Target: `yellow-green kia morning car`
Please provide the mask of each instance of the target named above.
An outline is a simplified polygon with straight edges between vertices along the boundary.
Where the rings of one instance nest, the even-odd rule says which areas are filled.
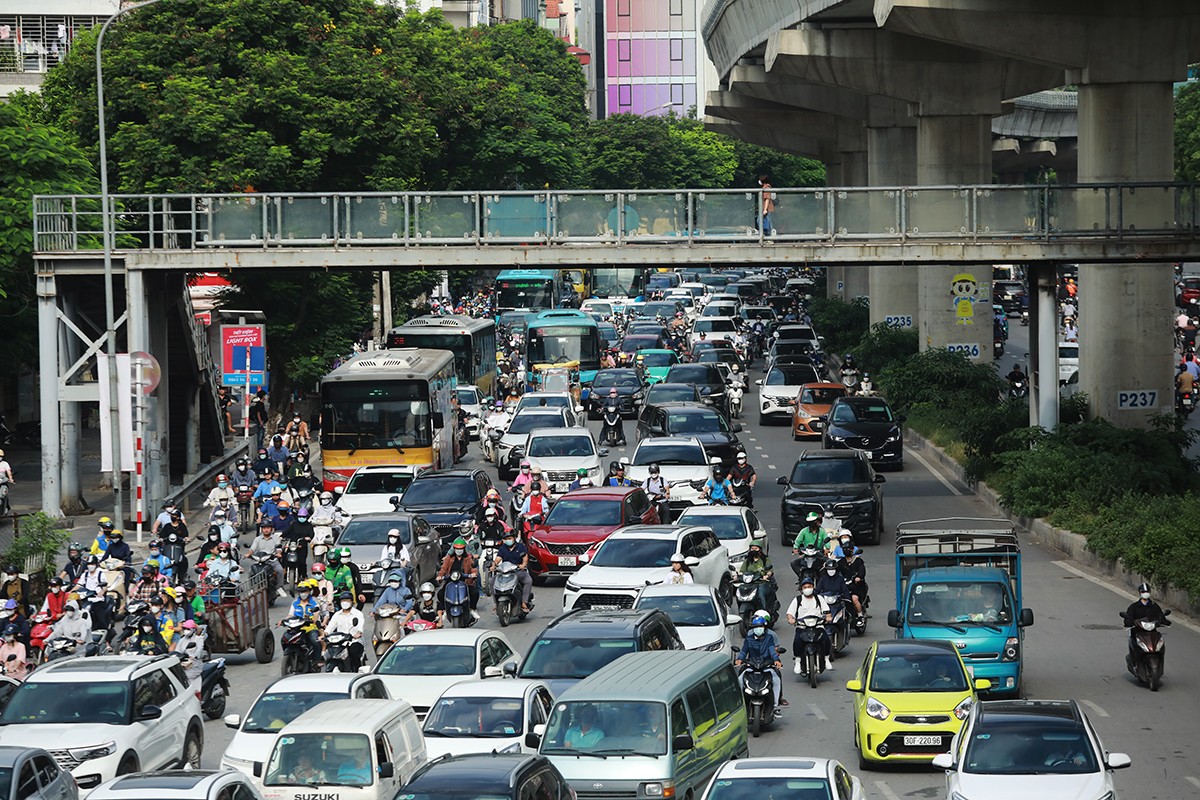
[[[874,763],[902,762],[930,762],[935,755],[949,751],[953,737],[958,733],[977,698],[976,690],[989,688],[987,679],[972,679],[953,643],[937,640],[884,640],[872,645],[854,679],[847,683],[847,689],[855,693],[854,739],[858,749],[860,769],[868,769]]]

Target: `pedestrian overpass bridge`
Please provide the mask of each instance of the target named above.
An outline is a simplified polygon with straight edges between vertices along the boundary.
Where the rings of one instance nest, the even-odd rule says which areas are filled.
[[[1200,256],[1200,214],[1195,183],[1114,184],[931,186],[775,189],[769,232],[764,232],[761,190],[625,190],[524,192],[187,194],[109,196],[115,225],[114,269],[187,272],[282,268],[442,269],[529,266],[743,264],[871,264],[1040,262],[1111,263],[1182,261]],[[34,249],[40,277],[102,272],[101,198],[95,195],[37,196],[34,201]]]

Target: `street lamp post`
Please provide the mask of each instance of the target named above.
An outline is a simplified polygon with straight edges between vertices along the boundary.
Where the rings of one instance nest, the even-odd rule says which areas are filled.
[[[109,400],[110,452],[114,497],[114,519],[123,527],[122,489],[121,436],[115,314],[115,294],[112,263],[114,232],[107,168],[104,91],[101,52],[103,40],[111,25],[118,17],[161,0],[145,0],[120,9],[102,24],[96,42],[95,57],[98,115],[98,139],[100,168],[103,263],[105,287],[106,341]]]

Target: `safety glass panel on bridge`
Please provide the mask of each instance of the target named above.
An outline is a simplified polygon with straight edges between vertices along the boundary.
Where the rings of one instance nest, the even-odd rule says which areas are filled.
[[[690,224],[690,212],[687,192],[629,192],[624,194],[625,239],[641,241],[677,241],[689,238]]]
[[[629,225],[640,226],[640,218],[631,206],[623,211],[619,193],[559,193],[554,196],[553,219],[553,236],[556,240],[593,241],[614,240],[622,228],[622,218],[627,229]]]
[[[337,238],[337,228],[336,219],[337,205],[330,196],[285,196],[274,199],[273,208],[269,209],[268,218],[273,240],[282,245],[299,245],[328,243]]]
[[[1094,187],[1082,186],[1060,187],[1050,186],[1046,194],[1046,223],[1051,234],[1086,235],[1107,235],[1114,232],[1114,224],[1109,220],[1115,220],[1115,196],[1110,194],[1107,187]]]
[[[1116,221],[1120,231],[1124,233],[1146,233],[1150,232],[1173,233],[1181,227],[1178,222],[1177,205],[1177,188],[1173,186],[1123,186],[1116,189],[1118,201]]]
[[[491,242],[538,243],[548,241],[549,219],[549,208],[546,194],[532,195],[484,195],[483,200],[483,238]]]
[[[380,243],[395,244],[408,239],[410,214],[408,202],[409,198],[403,195],[388,195],[384,196],[357,196],[342,198],[343,237],[355,243]]]
[[[694,195],[693,206],[693,230],[696,237],[706,240],[723,240],[738,241],[758,238],[759,219],[758,215],[759,197],[758,192],[699,192]]]
[[[799,239],[828,238],[831,232],[832,192],[825,190],[808,191],[798,190],[775,190],[774,195],[773,210],[771,214],[771,237],[781,239]],[[759,195],[755,193],[755,217],[757,226]]]
[[[203,196],[197,198],[197,215],[207,219],[207,224],[202,226],[199,245],[230,245],[247,244],[263,246],[267,238],[268,226],[268,198],[251,195],[228,195],[224,196]]]
[[[1040,187],[986,187],[974,190],[975,232],[982,237],[1009,236],[1034,236],[1044,232],[1045,208],[1045,191]]]
[[[958,188],[931,188],[904,191],[905,235],[911,237],[926,237],[933,238],[960,237],[969,233],[972,229],[970,214],[970,190]],[[873,207],[876,201],[885,199],[872,194]],[[879,220],[887,214],[881,207],[880,212]]]
[[[460,243],[477,240],[479,231],[478,210],[479,194],[446,194],[442,195],[426,195],[413,198],[413,223],[415,238],[423,242]]]
[[[839,190],[833,193],[833,229],[839,238],[888,238],[897,237],[901,229],[901,216],[900,212],[901,194],[897,189]]]

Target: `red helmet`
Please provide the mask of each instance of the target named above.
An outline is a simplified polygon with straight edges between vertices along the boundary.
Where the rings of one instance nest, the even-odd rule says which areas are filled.
[[[322,575],[326,572],[326,565],[322,563],[317,563],[313,565],[311,572],[315,574]]]

